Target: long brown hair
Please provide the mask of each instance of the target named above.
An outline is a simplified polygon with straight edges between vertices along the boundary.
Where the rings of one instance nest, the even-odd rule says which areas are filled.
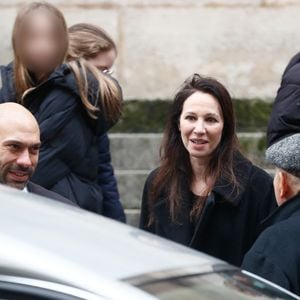
[[[38,10],[44,10],[48,12],[55,20],[59,28],[57,32],[60,37],[60,52],[57,58],[57,62],[55,66],[53,66],[53,70],[64,62],[66,55],[68,47],[68,32],[66,23],[63,14],[53,5],[47,2],[40,1],[42,2],[33,2],[22,7],[19,11],[15,20],[12,37],[12,43],[14,55],[13,67],[14,71],[14,80],[17,98],[18,102],[22,104],[22,99],[23,95],[26,91],[35,87],[34,81],[28,69],[24,64],[24,59],[22,47],[22,42],[24,39],[24,31],[26,28],[26,22],[32,13]],[[44,74],[44,77],[40,79],[46,79],[49,74]]]
[[[211,186],[208,187],[208,193],[211,191],[218,178],[223,177],[234,186],[238,188],[238,183],[233,170],[233,157],[238,148],[235,124],[235,116],[231,96],[225,87],[219,82],[212,78],[202,77],[195,73],[191,78],[187,79],[176,95],[171,107],[168,120],[165,129],[162,143],[160,151],[160,164],[151,186],[149,198],[150,213],[149,224],[154,223],[153,205],[162,192],[167,200],[171,218],[173,222],[176,221],[182,202],[183,192],[190,188],[193,178],[193,172],[188,152],[184,146],[178,126],[184,103],[188,97],[198,91],[209,94],[217,100],[221,108],[224,121],[224,126],[220,143],[212,155],[205,176],[211,178]],[[199,199],[194,205],[191,211],[191,217],[197,217],[200,213],[204,203]]]
[[[114,80],[104,74],[86,60],[94,57],[98,54],[113,49],[117,52],[115,43],[113,41],[105,31],[99,27],[89,24],[81,23],[72,26],[69,30],[69,49],[67,59],[69,65],[72,69],[79,87],[79,89],[82,100],[89,109],[91,117],[94,117],[99,109],[95,106],[91,105],[88,99],[88,81],[87,74],[90,73],[96,78],[99,84],[99,91],[102,103],[101,105],[107,118],[112,121],[117,121],[121,114],[122,108],[122,97],[120,89]]]

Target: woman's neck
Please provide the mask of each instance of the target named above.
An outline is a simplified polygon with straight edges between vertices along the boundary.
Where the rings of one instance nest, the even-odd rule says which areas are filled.
[[[193,174],[193,179],[191,185],[191,190],[195,195],[200,196],[207,197],[207,196],[211,191],[212,185],[211,178],[207,175],[207,171],[209,162],[208,160],[200,159],[191,157],[191,163]]]
[[[50,74],[50,71],[49,73],[43,72],[30,72],[30,75],[33,81],[36,86],[42,83],[46,80],[47,80],[47,79]]]
[[[193,172],[194,178],[197,180],[204,180],[206,176],[206,172],[208,167],[208,161],[204,160],[205,159],[200,159],[193,157],[190,158],[190,159]]]

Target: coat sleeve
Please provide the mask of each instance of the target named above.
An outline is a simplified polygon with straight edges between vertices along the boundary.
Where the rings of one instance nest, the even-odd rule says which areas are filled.
[[[141,211],[140,217],[139,228],[152,233],[155,233],[155,225],[153,224],[149,225],[150,214],[149,203],[149,194],[153,177],[153,173],[155,172],[152,172],[148,177],[145,183],[142,196]]]
[[[103,195],[103,215],[108,217],[122,222],[126,222],[126,217],[120,199],[120,197],[117,185],[117,181],[115,177],[113,167],[111,163],[111,158],[109,146],[109,139],[107,133],[106,133],[98,137],[98,149],[99,153],[98,170],[98,183],[101,188]]]

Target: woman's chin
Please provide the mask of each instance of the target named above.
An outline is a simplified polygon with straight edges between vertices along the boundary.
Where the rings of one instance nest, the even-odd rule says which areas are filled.
[[[197,159],[208,159],[210,157],[210,153],[207,151],[191,151],[189,152],[190,156],[191,157]]]

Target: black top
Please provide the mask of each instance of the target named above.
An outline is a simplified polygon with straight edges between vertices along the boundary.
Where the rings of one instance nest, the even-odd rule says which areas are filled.
[[[270,226],[261,234],[251,249],[246,255],[242,265],[243,268],[249,271],[267,279],[300,296],[300,209],[300,193],[281,206],[268,218],[264,222],[266,226]]]
[[[272,179],[267,173],[255,166],[249,161],[241,156],[236,156],[234,171],[241,185],[240,193],[234,195],[232,192],[233,186],[221,177],[216,184],[206,202],[204,209],[195,224],[191,224],[190,213],[191,204],[194,196],[191,192],[189,187],[182,191],[183,202],[176,223],[171,221],[165,193],[163,192],[155,202],[153,210],[155,218],[155,222],[150,226],[148,226],[149,218],[149,200],[148,195],[156,171],[152,172],[146,181],[143,196],[140,224],[140,228],[171,240],[188,246],[224,260],[239,267],[245,254],[251,247],[263,228],[260,223],[276,207],[276,203],[273,188]]]

